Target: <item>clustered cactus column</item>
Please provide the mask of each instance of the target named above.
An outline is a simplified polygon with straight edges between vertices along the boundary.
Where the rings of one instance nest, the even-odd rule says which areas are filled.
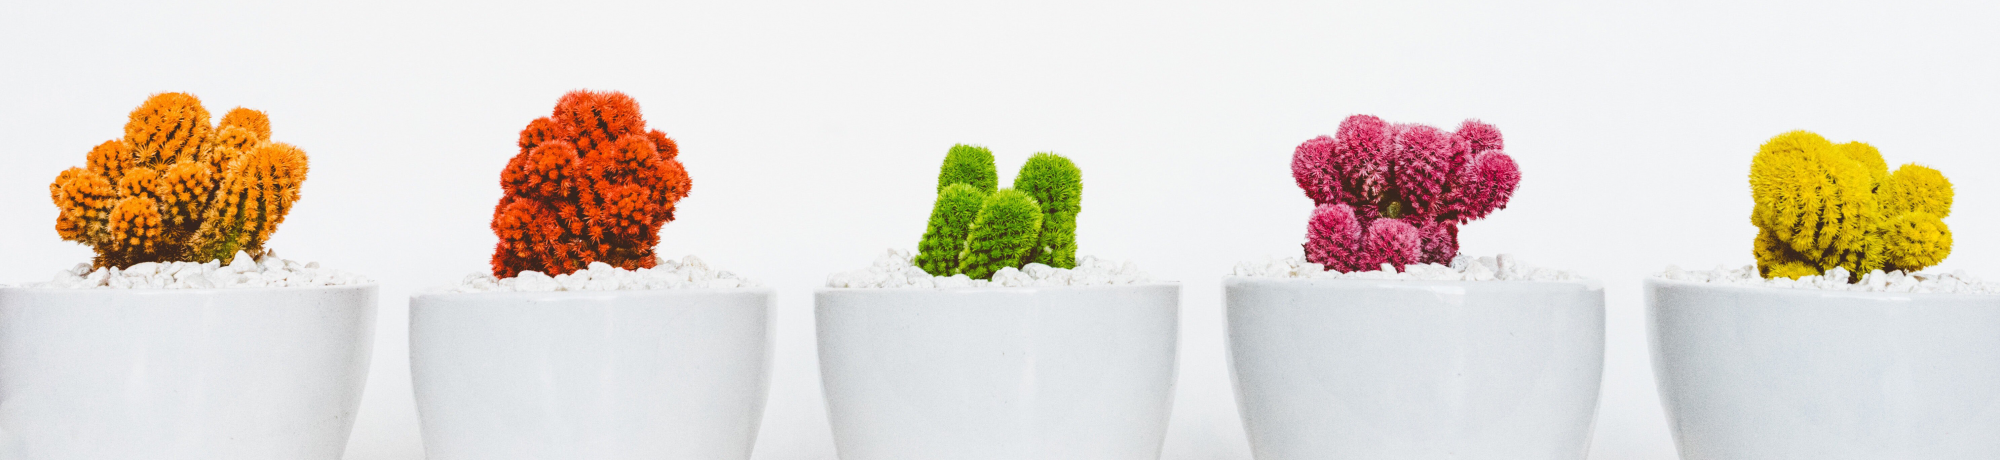
[[[1794,131],[1775,136],[1761,147],[1751,164],[1750,185],[1755,204],[1750,220],[1759,230],[1753,249],[1760,273],[1767,278],[1794,278],[1817,275],[1837,267],[1847,270],[1851,281],[1875,270],[1917,271],[1941,262],[1951,251],[1952,237],[1942,218],[1949,216],[1953,195],[1951,183],[1936,169],[1907,163],[1891,173],[1877,148],[1857,141],[1837,145],[1812,132]]]
[[[1495,127],[1475,120],[1464,121],[1455,133],[1417,124],[1391,124],[1371,115],[1354,115],[1344,120],[1334,137],[1322,136],[1307,141],[1296,148],[1292,167],[1296,182],[1317,205],[1312,214],[1304,247],[1307,261],[1341,272],[1373,270],[1387,262],[1399,270],[1412,263],[1447,263],[1458,254],[1457,238],[1458,226],[1504,208],[1520,179],[1518,167],[1502,150],[1502,137]]]
[[[91,246],[97,254],[92,263],[98,267],[123,267],[144,262],[205,261],[225,259],[240,251],[261,257],[264,245],[297,200],[308,170],[306,153],[293,146],[270,141],[270,119],[262,112],[238,107],[226,113],[218,125],[210,125],[209,114],[196,97],[183,93],[154,94],[128,116],[124,137],[101,143],[88,154],[86,167],[65,169],[50,186],[51,196],[60,211],[56,226],[61,238]]]
[[[499,239],[491,264],[495,277],[511,277],[528,270],[550,273],[570,273],[598,261],[626,269],[653,268],[659,228],[673,219],[676,203],[688,194],[692,183],[677,158],[677,144],[659,130],[648,130],[635,100],[620,92],[573,91],[560,98],[551,116],[535,119],[520,133],[519,150],[502,173],[503,197],[496,207],[491,226]]]
[[[948,152],[939,175],[938,197],[914,262],[920,268],[935,276],[962,274],[974,279],[987,279],[1000,269],[1038,263],[1060,268],[1075,268],[1075,216],[1080,212],[1081,172],[1068,158],[1051,153],[1039,153],[1031,157],[1016,176],[1012,189],[998,189],[998,176],[992,152],[984,147],[956,145]]]

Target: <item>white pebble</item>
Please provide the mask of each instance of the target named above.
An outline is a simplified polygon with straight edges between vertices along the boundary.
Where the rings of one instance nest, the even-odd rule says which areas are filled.
[[[1242,262],[1237,264],[1232,272],[1234,276],[1258,277],[1430,281],[1574,281],[1582,279],[1569,271],[1534,267],[1509,254],[1476,258],[1461,254],[1453,258],[1448,265],[1427,263],[1406,265],[1402,271],[1397,271],[1393,265],[1385,263],[1377,270],[1346,272],[1326,270],[1320,264],[1310,263],[1298,257],[1292,257],[1255,262]]]
[[[156,274],[160,264],[153,262],[144,262],[132,265],[124,269],[126,276],[148,276]]]
[[[1961,269],[1949,273],[1935,272],[1872,271],[1862,275],[1860,280],[1851,282],[1851,273],[1838,267],[1823,274],[1790,279],[1783,278],[1765,279],[1753,264],[1734,269],[1719,266],[1712,270],[1683,270],[1676,266],[1669,266],[1655,277],[1669,280],[1727,285],[1843,291],[1923,293],[2000,294],[2000,283],[1989,283],[1969,276]]]
[[[450,288],[451,292],[536,291],[592,291],[755,287],[759,285],[728,271],[712,270],[698,257],[689,255],[680,260],[658,258],[654,267],[628,270],[600,262],[592,262],[585,268],[569,274],[558,274],[552,277],[537,271],[524,271],[514,277],[499,279],[485,273],[468,274],[457,286]]]
[[[279,258],[269,250],[261,259],[252,258],[240,250],[226,267],[219,259],[203,262],[142,262],[126,267],[92,268],[90,264],[79,264],[68,270],[58,272],[54,278],[45,283],[30,283],[31,287],[83,289],[99,288],[122,289],[201,289],[224,288],[333,286],[372,283],[368,279],[333,270],[320,269],[317,262],[303,264]]]

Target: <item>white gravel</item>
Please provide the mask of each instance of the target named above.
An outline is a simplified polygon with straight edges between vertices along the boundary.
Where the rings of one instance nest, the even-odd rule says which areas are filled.
[[[908,251],[889,249],[867,268],[838,273],[829,276],[826,286],[832,288],[953,288],[988,287],[1090,286],[1151,283],[1151,279],[1131,262],[1115,263],[1090,256],[1080,258],[1075,269],[1063,269],[1033,262],[1019,269],[1010,267],[999,270],[988,280],[975,280],[961,274],[944,277],[930,275],[913,264],[913,257]]]
[[[280,258],[268,249],[263,257],[254,259],[240,250],[227,265],[218,260],[204,263],[184,262],[159,263],[145,262],[122,268],[93,268],[86,262],[67,270],[59,271],[51,281],[25,285],[34,288],[101,289],[189,289],[341,286],[373,283],[368,278],[338,270],[321,268],[317,262],[301,263]]]
[[[629,270],[612,266],[602,262],[593,262],[585,268],[570,274],[558,274],[552,277],[537,271],[523,271],[515,277],[499,279],[488,273],[474,273],[466,276],[458,286],[451,288],[446,292],[511,292],[594,291],[758,287],[759,283],[742,278],[729,271],[713,270],[696,256],[689,255],[678,261],[662,257],[657,259],[655,267]]]
[[[1848,283],[1851,273],[1841,268],[1830,270],[1824,275],[1802,277],[1798,279],[1764,279],[1753,264],[1734,269],[1718,266],[1711,270],[1685,270],[1671,265],[1656,277],[1662,279],[1727,285],[1870,292],[2000,294],[2000,283],[1991,283],[1969,276],[1962,270],[1947,273],[1922,271],[1911,273],[1901,271],[1885,272],[1878,270],[1865,274],[1859,282]]]
[[[1426,264],[1406,265],[1404,272],[1397,272],[1392,265],[1384,263],[1380,270],[1360,272],[1342,272],[1325,270],[1321,264],[1305,262],[1302,258],[1294,257],[1256,262],[1243,262],[1236,265],[1232,275],[1251,277],[1334,279],[1437,281],[1577,281],[1582,279],[1569,271],[1534,267],[1509,254],[1484,257],[1457,256],[1450,265]]]

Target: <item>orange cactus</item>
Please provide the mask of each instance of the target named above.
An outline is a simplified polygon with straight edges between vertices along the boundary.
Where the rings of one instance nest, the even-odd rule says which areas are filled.
[[[109,230],[114,238],[109,241],[111,250],[141,256],[150,255],[160,248],[156,243],[162,233],[161,220],[154,201],[146,196],[129,196],[120,200],[110,215]]]
[[[208,244],[216,253],[231,254],[237,251],[259,248],[273,233],[300,196],[299,186],[304,180],[307,170],[307,161],[304,152],[290,145],[281,143],[265,143],[235,159],[214,192],[206,210],[198,238]]]
[[[140,162],[156,165],[168,164],[196,158],[204,147],[211,142],[212,128],[209,124],[209,114],[194,96],[183,93],[163,93],[152,97],[129,115],[129,120],[125,127],[125,140],[139,155]]]
[[[129,115],[123,138],[101,143],[87,154],[87,167],[64,170],[50,186],[52,199],[60,210],[56,227],[61,238],[90,245],[98,252],[93,262],[98,267],[121,267],[141,262],[204,261],[228,258],[239,250],[256,255],[298,196],[307,169],[305,153],[292,146],[269,142],[269,117],[255,110],[237,108],[227,113],[219,126],[210,126],[209,114],[196,97],[182,93],[165,93],[152,96]]]
[[[560,98],[551,116],[535,119],[521,132],[518,142],[519,152],[510,160],[500,179],[505,193],[496,207],[491,226],[499,240],[491,262],[494,275],[508,278],[528,269],[548,273],[570,273],[596,261],[628,269],[654,267],[654,251],[661,226],[673,220],[676,202],[687,195],[692,183],[677,158],[678,145],[659,130],[648,130],[635,100],[619,92],[574,91]]]
[[[65,240],[82,241],[104,241],[108,230],[109,215],[117,197],[113,185],[104,176],[85,169],[72,167],[60,173],[56,182],[51,185],[51,196],[61,211],[57,227],[59,235]]]

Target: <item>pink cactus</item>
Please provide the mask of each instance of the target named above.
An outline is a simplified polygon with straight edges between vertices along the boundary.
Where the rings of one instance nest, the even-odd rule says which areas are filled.
[[[1520,179],[1518,167],[1510,157],[1499,151],[1486,151],[1475,155],[1459,174],[1457,180],[1462,185],[1453,198],[1452,215],[1448,216],[1461,223],[1482,218],[1505,206]]]
[[[1378,268],[1385,263],[1391,265],[1398,271],[1402,271],[1406,265],[1423,261],[1421,238],[1417,229],[1401,219],[1375,219],[1369,224],[1367,232],[1362,241],[1360,259],[1372,269]]]
[[[1327,136],[1319,136],[1300,145],[1295,151],[1292,167],[1297,185],[1303,189],[1307,195],[1317,203],[1345,202],[1341,186],[1330,181],[1334,174],[1323,169],[1330,166],[1335,140]]]
[[[1357,264],[1362,262],[1358,256],[1363,228],[1363,223],[1357,220],[1356,214],[1352,208],[1342,203],[1320,204],[1315,208],[1309,222],[1309,233],[1305,248],[1309,260],[1328,262],[1327,268],[1345,272],[1357,269]]]
[[[1305,246],[1307,260],[1337,271],[1373,270],[1388,262],[1399,270],[1409,263],[1447,263],[1457,255],[1458,225],[1484,217],[1505,206],[1521,178],[1516,163],[1504,153],[1502,136],[1494,126],[1468,119],[1454,133],[1416,124],[1391,124],[1370,115],[1355,115],[1344,120],[1335,135],[1310,139],[1296,148],[1292,168],[1296,182],[1316,204]]]
[[[1432,221],[1417,229],[1421,241],[1422,261],[1449,261],[1458,254],[1457,235],[1459,223],[1451,221]]]
[[[1359,208],[1361,203],[1376,201],[1387,186],[1387,178],[1392,161],[1391,157],[1394,146],[1394,130],[1389,124],[1374,116],[1353,116],[1344,121],[1335,135],[1332,155],[1328,157],[1326,166],[1320,169],[1330,175],[1324,180],[1340,183],[1347,196],[1341,197]]]
[[[1394,172],[1389,181],[1396,195],[1390,199],[1400,198],[1412,208],[1407,213],[1422,214],[1439,212],[1444,205],[1443,195],[1447,184],[1453,179],[1450,161],[1453,157],[1451,136],[1443,131],[1433,127],[1422,125],[1399,125],[1393,150]]]

